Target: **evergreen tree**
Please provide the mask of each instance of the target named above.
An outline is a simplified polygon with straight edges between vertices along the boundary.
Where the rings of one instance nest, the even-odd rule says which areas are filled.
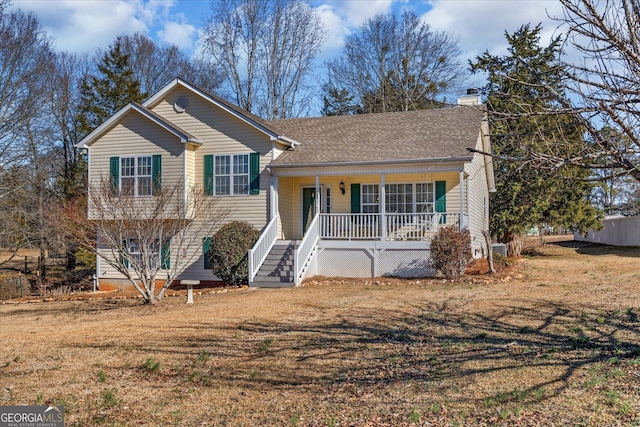
[[[84,80],[81,89],[81,100],[79,120],[81,128],[81,134],[86,135],[106,120],[116,112],[130,102],[141,102],[146,96],[141,90],[140,81],[135,79],[130,60],[130,55],[123,52],[121,41],[119,37],[103,56],[97,67],[97,73],[88,75]]]
[[[490,225],[492,233],[509,246],[511,254],[517,254],[517,245],[513,244],[517,235],[534,226],[547,225],[577,230],[583,232],[590,228],[598,228],[600,213],[589,201],[593,185],[586,180],[591,172],[575,167],[564,167],[561,174],[542,169],[534,163],[515,162],[509,159],[526,158],[527,150],[538,151],[544,147],[564,159],[576,154],[583,141],[583,128],[570,116],[561,114],[547,115],[541,113],[553,106],[554,98],[548,89],[532,83],[536,78],[530,70],[549,83],[549,88],[559,91],[564,73],[564,67],[558,59],[561,38],[556,38],[546,47],[540,47],[541,25],[531,28],[526,24],[511,35],[507,33],[506,37],[509,44],[508,54],[500,57],[485,53],[470,64],[472,73],[483,72],[488,73],[488,84],[482,90],[487,102],[496,180],[496,192],[491,199]]]
[[[354,101],[354,97],[345,89],[329,88],[325,88],[327,93],[323,98],[324,105],[322,111],[322,116],[351,115],[360,113],[361,107]]]

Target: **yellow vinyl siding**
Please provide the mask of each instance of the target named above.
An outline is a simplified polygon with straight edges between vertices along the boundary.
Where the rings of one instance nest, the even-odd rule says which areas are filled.
[[[216,155],[226,155],[256,152],[260,153],[260,194],[256,195],[228,196],[221,197],[221,207],[232,211],[231,219],[245,221],[250,223],[260,230],[266,225],[267,217],[267,199],[269,184],[269,175],[264,169],[271,160],[272,143],[268,136],[235,117],[194,93],[181,87],[177,87],[167,94],[165,98],[151,109],[195,136],[203,143],[195,151],[192,168],[190,162],[187,175],[198,186],[202,186],[204,179],[204,156],[209,154]],[[175,112],[172,105],[179,96],[186,96],[190,104],[184,113]]]
[[[174,135],[136,112],[132,111],[128,114],[116,125],[91,146],[89,157],[89,182],[94,192],[102,181],[110,177],[110,158],[115,156],[120,157],[128,157],[159,154],[162,156],[162,182],[168,184],[180,181],[183,177],[183,166],[184,144]],[[94,213],[90,209],[89,214],[92,219]]]
[[[468,176],[469,188],[469,216],[471,237],[474,250],[474,256],[480,256],[480,248],[485,245],[484,238],[481,231],[489,229],[488,211],[489,205],[489,194],[483,155],[475,153],[472,162],[465,164],[465,171]],[[477,149],[482,149],[482,143],[481,138],[478,138]]]
[[[278,206],[280,234],[280,238],[285,239],[294,239],[297,234],[294,231],[294,219],[296,216],[294,201],[295,195],[299,193],[294,188],[295,178],[278,178]]]

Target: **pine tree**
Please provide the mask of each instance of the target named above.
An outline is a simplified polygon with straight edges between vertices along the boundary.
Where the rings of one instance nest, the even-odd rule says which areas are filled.
[[[117,39],[103,56],[97,67],[97,73],[86,77],[81,88],[81,102],[79,122],[81,127],[81,133],[85,135],[89,133],[115,113],[130,102],[141,102],[146,96],[141,90],[140,82],[134,78],[134,74],[130,64],[130,56],[122,51],[121,39]]]
[[[482,89],[487,101],[496,180],[496,192],[491,199],[490,225],[492,233],[511,248],[514,255],[518,246],[513,244],[517,235],[534,226],[547,225],[583,231],[599,225],[600,212],[588,202],[594,185],[585,180],[590,175],[587,170],[574,167],[563,168],[561,174],[542,169],[533,163],[514,162],[512,158],[526,158],[527,150],[539,151],[543,147],[554,152],[562,158],[575,154],[582,142],[583,130],[579,124],[568,115],[535,115],[553,106],[553,96],[544,88],[535,84],[532,70],[555,90],[560,91],[565,69],[558,59],[561,40],[557,37],[546,47],[540,47],[541,25],[532,28],[527,24],[511,35],[507,33],[506,37],[509,44],[508,55],[500,57],[492,55],[487,52],[477,58],[475,63],[470,63],[472,72],[487,72],[488,84]]]

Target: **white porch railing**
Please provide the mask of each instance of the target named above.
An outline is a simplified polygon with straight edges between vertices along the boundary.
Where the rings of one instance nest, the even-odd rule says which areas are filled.
[[[372,240],[429,240],[437,233],[439,226],[454,225],[463,228],[468,226],[468,215],[463,215],[462,225],[460,221],[460,213],[446,213],[412,213],[362,214],[340,213],[320,214],[320,239]]]
[[[248,252],[249,283],[252,283],[258,271],[277,240],[277,221],[278,217],[276,214],[269,222],[252,248]]]
[[[319,239],[319,233],[320,229],[319,224],[319,215],[316,215],[307,229],[301,242],[294,255],[294,267],[295,273],[294,282],[296,286],[298,286],[308,268],[310,261]]]

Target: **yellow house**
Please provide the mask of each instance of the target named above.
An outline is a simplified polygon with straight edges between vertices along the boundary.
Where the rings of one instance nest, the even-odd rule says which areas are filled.
[[[192,187],[201,186],[212,197],[219,198],[221,205],[233,209],[233,219],[248,221],[262,231],[260,239],[249,253],[250,283],[254,286],[291,286],[312,275],[352,277],[398,276],[415,277],[433,274],[429,266],[429,241],[440,226],[453,225],[470,230],[475,255],[479,255],[483,240],[481,232],[488,228],[488,195],[494,188],[491,158],[468,149],[491,152],[485,115],[476,93],[461,97],[458,106],[433,110],[265,121],[180,79],[175,79],[141,105],[129,104],[77,145],[88,150],[90,185],[109,175],[117,188],[132,188],[139,197],[153,197],[153,184],[156,180],[184,182],[184,194]],[[216,279],[206,264],[207,236],[200,236],[205,243],[200,254],[180,271],[177,280],[197,280],[204,282]],[[96,269],[102,286],[123,282],[122,274],[102,262]],[[94,219],[97,214],[90,206],[89,216]]]

